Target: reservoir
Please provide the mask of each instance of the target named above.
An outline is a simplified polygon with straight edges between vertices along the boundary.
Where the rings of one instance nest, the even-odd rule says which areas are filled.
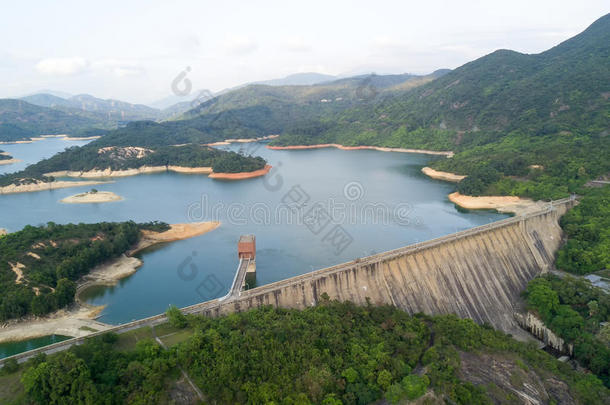
[[[255,234],[257,244],[257,285],[265,284],[376,253],[427,240],[501,219],[507,215],[487,211],[468,212],[458,209],[446,198],[456,185],[426,178],[419,170],[438,156],[366,150],[345,151],[332,148],[294,151],[284,150],[273,151],[260,144],[231,144],[223,148],[265,157],[274,168],[266,177],[237,181],[219,181],[200,175],[161,173],[111,179],[112,183],[95,185],[99,191],[111,191],[124,198],[120,201],[100,204],[61,204],[60,199],[90,189],[84,187],[0,196],[0,228],[16,231],[28,224],[37,225],[49,222],[66,223],[134,220],[138,222],[158,220],[170,223],[215,220],[223,222],[219,228],[202,236],[155,247],[139,254],[145,264],[135,273],[112,287],[91,287],[80,296],[93,305],[106,305],[99,320],[106,323],[118,324],[164,312],[170,304],[182,307],[222,296],[228,292],[238,263],[237,242],[241,234]],[[33,161],[46,154],[42,145],[52,144],[56,151],[80,142],[50,139],[30,144],[0,146],[18,159]],[[336,238],[337,232],[341,233],[340,244]],[[36,155],[28,159],[28,151]]]
[[[71,337],[59,335],[50,335],[37,338],[30,339],[25,341],[11,342],[0,343],[0,359],[14,355],[23,352],[31,350],[69,339]]]

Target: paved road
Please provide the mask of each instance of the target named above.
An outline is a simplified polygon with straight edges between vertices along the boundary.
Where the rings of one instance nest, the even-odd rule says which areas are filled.
[[[223,301],[235,299],[239,297],[242,289],[245,284],[245,279],[247,270],[251,260],[249,259],[240,259],[240,261],[231,287],[227,295],[219,299],[219,301]]]

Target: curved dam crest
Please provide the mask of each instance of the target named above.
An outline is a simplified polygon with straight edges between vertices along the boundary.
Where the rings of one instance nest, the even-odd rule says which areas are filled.
[[[547,271],[553,264],[555,252],[561,244],[562,236],[559,219],[576,201],[569,199],[554,202],[553,206],[543,211],[509,219],[347,263],[335,266],[242,292],[235,300],[224,302],[213,300],[189,312],[201,312],[211,317],[268,305],[287,308],[302,308],[316,304],[325,292],[332,299],[360,304],[372,303],[393,305],[412,314],[421,312],[432,315],[453,313],[463,318],[471,318],[479,323],[487,323],[508,333],[518,327],[513,315],[521,293],[532,278]]]
[[[499,221],[438,238],[323,269],[241,292],[235,298],[211,300],[183,308],[184,313],[218,316],[269,305],[276,307],[300,309],[317,304],[325,293],[332,299],[352,302],[362,305],[368,303],[393,305],[411,314],[422,313],[433,315],[453,313],[463,318],[470,318],[479,323],[487,323],[507,333],[520,331],[515,316],[521,293],[531,279],[552,267],[555,253],[562,243],[562,231],[558,221],[566,211],[577,203],[575,199],[568,198],[552,202],[547,208],[540,211]],[[151,326],[167,321],[164,313],[90,334],[12,356],[20,362],[41,352],[52,353],[68,349],[88,338],[110,332],[122,333],[145,326]],[[8,357],[0,360],[1,365]]]

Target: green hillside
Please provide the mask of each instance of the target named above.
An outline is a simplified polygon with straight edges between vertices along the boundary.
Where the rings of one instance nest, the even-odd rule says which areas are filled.
[[[45,134],[68,134],[77,132],[90,127],[99,126],[101,121],[77,114],[31,104],[22,100],[6,99],[0,99],[0,142],[6,142],[24,140],[28,140],[33,136],[37,136]]]
[[[266,307],[216,318],[189,315],[185,317],[169,309],[170,323],[134,330],[120,335],[106,334],[74,346],[68,351],[47,356],[40,355],[20,366],[15,363],[7,364],[4,377],[0,375],[0,388],[9,404],[77,403],[82,404],[159,404],[182,403],[246,404],[321,404],[325,405],[402,404],[417,400],[419,404],[489,404],[522,403],[524,398],[540,398],[543,404],[606,404],[610,393],[594,375],[576,371],[534,346],[519,342],[500,332],[451,315],[430,317],[421,314],[413,316],[390,306],[358,306],[325,300],[318,305],[301,311]],[[186,373],[202,394],[200,399],[181,374]]]
[[[439,169],[472,175],[460,188],[462,192],[472,194],[497,193],[526,195],[537,198],[563,195],[573,188],[569,183],[580,184],[586,179],[608,172],[610,101],[610,14],[598,20],[582,33],[543,53],[528,55],[506,50],[500,50],[469,63],[429,83],[404,93],[382,94],[362,105],[297,126],[274,142],[278,145],[307,144],[335,142],[347,145],[369,145],[454,150],[459,153],[452,159],[439,161],[434,166]],[[544,165],[541,173],[530,173],[529,165]]]

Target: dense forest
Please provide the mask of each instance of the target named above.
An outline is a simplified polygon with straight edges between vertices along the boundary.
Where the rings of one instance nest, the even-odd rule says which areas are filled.
[[[593,272],[610,269],[610,186],[606,186],[599,188],[583,188],[579,193],[584,194],[580,200],[579,205],[567,212],[561,219],[561,225],[569,240],[560,250],[557,255],[556,266],[561,269],[577,274],[587,274]]]
[[[610,387],[610,323],[610,294],[592,285],[588,280],[567,276],[561,278],[552,274],[532,280],[524,294],[529,308],[535,311],[547,326],[566,341],[574,345],[574,357],[585,367],[589,369],[601,378],[606,386]],[[596,188],[582,188],[578,191],[582,196],[578,205],[570,210],[561,218],[560,223],[568,238],[566,243],[558,251],[555,264],[558,269],[580,275],[598,272],[603,276],[608,277],[607,271],[610,261],[610,186]]]
[[[114,147],[99,148],[93,144],[80,147],[72,147],[51,157],[29,166],[24,170],[19,172],[0,175],[0,187],[12,184],[21,184],[36,181],[53,181],[53,178],[43,174],[59,171],[87,171],[97,169],[102,170],[106,169],[119,170],[149,166],[212,167],[214,172],[223,173],[251,172],[265,167],[266,161],[260,157],[245,156],[236,152],[220,150],[208,147],[193,144],[178,146],[167,146],[154,149],[142,149]]]
[[[1,382],[11,379],[16,385],[6,403],[60,404],[65,403],[96,404],[140,404],[171,403],[176,394],[176,380],[180,378],[178,366],[184,369],[210,402],[221,404],[368,404],[384,398],[392,404],[425,396],[427,403],[482,404],[520,402],[517,392],[533,386],[550,403],[606,404],[610,393],[595,376],[575,371],[532,345],[527,345],[491,328],[452,316],[411,316],[390,306],[358,306],[326,300],[316,306],[302,311],[278,309],[267,307],[213,319],[195,316],[175,320],[174,325],[155,326],[155,331],[138,331],[127,336],[107,334],[55,355],[36,357],[20,367],[9,363]],[[491,366],[502,368],[510,377],[503,378],[488,371]],[[165,340],[169,349],[165,350],[151,338],[153,333]],[[136,335],[141,339],[134,345]]]
[[[145,229],[163,231],[169,229],[167,224],[157,222],[138,224],[134,222],[60,225],[50,222],[45,226],[26,226],[23,230],[5,235],[0,237],[0,321],[21,317],[29,314],[43,315],[73,303],[76,286],[76,281],[98,264],[123,253],[140,239],[140,230]]]
[[[610,295],[599,288],[592,286],[589,281],[568,276],[562,278],[552,275],[547,275],[530,281],[525,294],[527,303],[529,308],[535,310],[548,327],[569,343],[574,344],[574,357],[581,364],[595,374],[610,388],[610,323]]]

